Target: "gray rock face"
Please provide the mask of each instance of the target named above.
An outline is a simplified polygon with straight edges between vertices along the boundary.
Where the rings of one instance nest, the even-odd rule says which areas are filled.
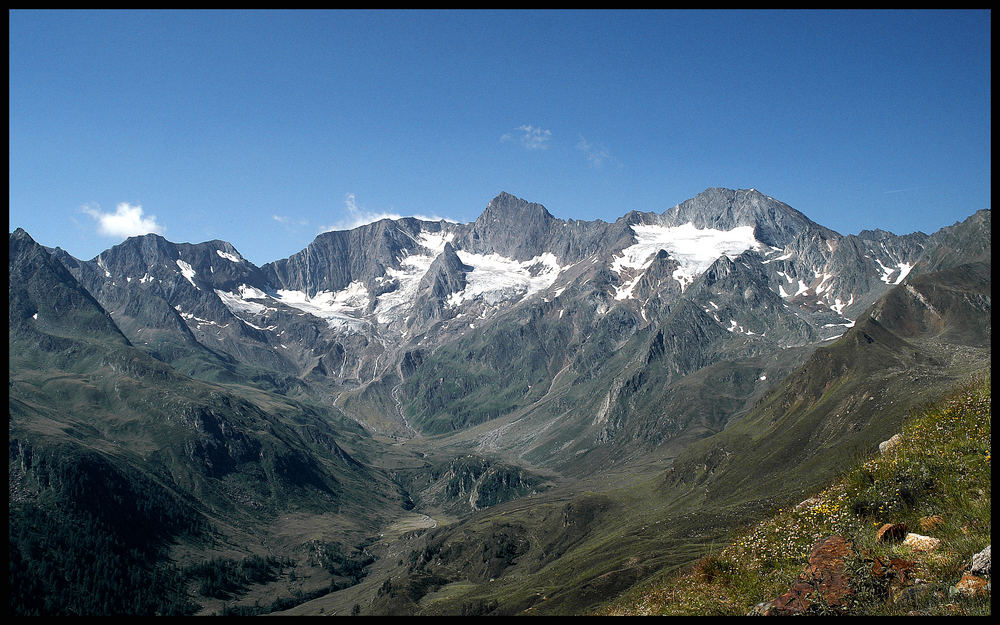
[[[385,219],[347,231],[334,231],[321,234],[302,251],[288,258],[263,265],[262,269],[267,282],[275,288],[306,292],[310,297],[321,291],[339,291],[356,280],[368,285],[376,277],[385,275],[387,269],[399,269],[399,262],[406,254],[421,246],[416,238],[422,229],[441,229],[441,223],[423,222],[410,218],[397,221]]]
[[[9,325],[13,342],[15,337],[33,341],[41,335],[64,337],[80,337],[125,345],[127,341],[109,316],[90,293],[81,287],[69,271],[22,229],[18,228],[9,236]],[[36,343],[32,348],[41,346]]]
[[[418,292],[425,293],[435,298],[444,299],[454,293],[462,291],[467,284],[465,274],[471,272],[474,268],[463,263],[457,255],[450,242],[445,244],[443,252],[436,258],[422,278],[418,286]]]
[[[921,272],[940,271],[971,262],[989,263],[991,250],[991,210],[984,208],[963,221],[942,229],[928,237],[926,244],[929,253],[922,255],[914,269]]]
[[[540,204],[531,203],[506,193],[501,193],[489,203],[483,212],[471,226],[470,231],[462,240],[467,243],[469,251],[477,253],[496,253],[519,260],[527,260],[537,255],[539,250],[547,247],[550,231],[557,220]]]
[[[434,260],[418,284],[417,295],[409,322],[411,326],[420,326],[431,320],[439,320],[448,316],[447,300],[452,295],[460,292],[467,286],[466,273],[473,271],[473,267],[463,264],[450,242],[445,244],[443,252]]]
[[[613,224],[599,221],[586,222],[573,220],[567,221],[556,219],[541,204],[531,203],[504,192],[491,201],[480,216],[472,223],[456,228],[455,244],[460,249],[479,254],[494,254],[522,261],[531,259],[544,252],[552,253],[563,263],[575,262],[599,252],[619,249],[632,242],[632,234],[621,220]]]

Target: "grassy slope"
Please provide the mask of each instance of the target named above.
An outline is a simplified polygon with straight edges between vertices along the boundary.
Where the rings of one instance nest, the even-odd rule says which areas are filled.
[[[936,404],[908,420],[902,429],[902,442],[892,450],[859,462],[820,493],[747,529],[734,542],[679,573],[665,575],[632,590],[595,612],[608,615],[743,615],[760,602],[771,600],[785,592],[804,567],[814,541],[836,533],[850,538],[867,557],[899,557],[916,560],[917,576],[930,584],[930,590],[917,602],[893,601],[886,595],[868,592],[851,608],[856,614],[898,615],[916,611],[925,614],[990,614],[990,599],[962,599],[949,592],[967,567],[972,555],[991,543],[991,383],[988,377],[963,385]],[[875,531],[885,522],[906,523],[912,530],[942,539],[942,547],[930,554],[916,554],[902,545],[875,544]],[[926,524],[929,517],[941,518],[936,528]]]

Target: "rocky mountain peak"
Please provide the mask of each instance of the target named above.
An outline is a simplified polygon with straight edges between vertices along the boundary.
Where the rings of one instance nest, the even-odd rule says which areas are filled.
[[[444,298],[451,294],[462,290],[466,284],[464,274],[473,270],[473,268],[463,263],[460,259],[451,243],[447,242],[444,246],[442,253],[435,258],[419,283],[418,292],[423,292],[429,288],[435,297]]]
[[[862,239],[871,240],[881,240],[895,237],[894,233],[881,229],[877,228],[873,230],[865,229],[860,231],[857,236]]]
[[[754,189],[743,189],[709,188],[696,196],[676,206],[664,213],[664,217],[672,226],[690,223],[701,229],[731,230],[743,226],[753,226],[755,238],[765,244],[778,247],[783,247],[804,231],[813,230],[819,231],[826,237],[838,237],[837,233],[816,223],[790,206]]]
[[[543,205],[527,201],[506,192],[502,192],[491,200],[481,215],[477,218],[476,223],[484,225],[498,222],[514,223],[523,222],[532,223],[548,221],[555,219]]]
[[[126,339],[91,294],[87,292],[64,266],[22,229],[19,228],[9,235],[9,324],[12,333],[26,337],[37,346],[40,334],[48,334],[62,337],[73,336],[127,343]]]
[[[545,247],[554,224],[559,222],[541,204],[531,203],[503,191],[491,201],[482,213],[471,226],[471,230],[457,241],[460,248],[479,253],[496,253],[506,257],[525,261],[535,256]]]
[[[453,311],[449,311],[446,301],[451,295],[462,291],[467,286],[466,273],[475,270],[462,262],[450,242],[446,242],[441,253],[434,260],[419,282],[410,319],[408,321],[409,325],[419,325],[431,320],[437,320],[453,315]]]
[[[127,265],[132,266],[145,265],[147,266],[160,263],[171,263],[179,257],[176,245],[158,234],[146,234],[146,235],[131,237],[107,250],[93,260],[101,259],[101,264],[107,266]]]
[[[17,228],[14,232],[10,233],[9,238],[9,258],[12,265],[16,259],[27,252],[34,251],[35,247],[42,249],[26,231],[21,228]]]
[[[15,229],[15,231],[11,233],[11,241],[16,240],[20,241],[31,238],[23,228],[19,227]]]

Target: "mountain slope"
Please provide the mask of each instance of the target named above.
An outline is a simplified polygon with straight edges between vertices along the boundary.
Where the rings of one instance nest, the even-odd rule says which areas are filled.
[[[980,567],[968,572],[990,541],[991,380],[976,377],[952,390],[906,420],[900,432],[872,455],[863,457],[824,489],[796,505],[782,510],[739,533],[733,543],[702,558],[692,566],[641,585],[597,610],[598,614],[633,615],[761,614],[776,610],[777,597],[795,597],[780,609],[786,613],[821,614],[830,607],[807,596],[811,584],[802,582],[807,558],[816,546],[833,535],[847,538],[849,547],[841,615],[990,615],[989,587],[982,591],[990,572]],[[926,551],[909,546],[903,539],[906,532],[931,535],[927,542],[938,541],[936,548]],[[895,540],[878,539],[882,529],[888,526],[900,533]]]
[[[403,505],[405,497],[387,476],[357,461],[339,440],[368,454],[361,430],[349,420],[252,389],[235,389],[195,381],[130,345],[108,315],[66,269],[22,230],[11,234],[9,429],[10,529],[12,544],[12,586],[29,589],[16,598],[18,612],[48,614],[75,612],[144,614],[192,611],[182,567],[204,560],[206,552],[244,557],[268,552],[266,536],[281,537],[284,531],[274,520],[292,511],[304,518],[335,520],[330,537],[349,544],[361,542],[386,513]],[[300,544],[273,553],[289,560],[284,568],[294,568]],[[191,555],[180,556],[179,546],[193,547]],[[92,567],[96,549],[104,568]]]
[[[723,502],[732,497],[746,498],[749,493],[765,494],[797,487],[802,477],[820,471],[840,470],[860,450],[892,435],[906,409],[939,394],[943,388],[983,368],[990,362],[989,331],[990,299],[990,266],[976,263],[941,272],[916,276],[888,293],[833,345],[818,349],[801,368],[793,373],[748,416],[732,424],[725,432],[690,446],[675,463],[670,479],[676,484],[699,485],[707,501]]]

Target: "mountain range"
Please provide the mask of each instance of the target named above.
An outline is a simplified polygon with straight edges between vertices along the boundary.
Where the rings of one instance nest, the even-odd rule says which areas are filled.
[[[758,190],[710,189],[661,213],[629,212],[614,222],[556,219],[541,205],[501,192],[471,224],[401,218],[320,234],[300,253],[257,267],[228,242],[174,243],[154,234],[131,238],[86,261],[38,244],[22,229],[10,234],[10,492],[12,613],[258,613],[463,614],[582,613],[659,571],[689,562],[734,528],[802,495],[890,436],[909,410],[990,363],[990,210],[932,234],[871,231],[843,236]],[[93,551],[101,551],[103,578],[92,580]]]

